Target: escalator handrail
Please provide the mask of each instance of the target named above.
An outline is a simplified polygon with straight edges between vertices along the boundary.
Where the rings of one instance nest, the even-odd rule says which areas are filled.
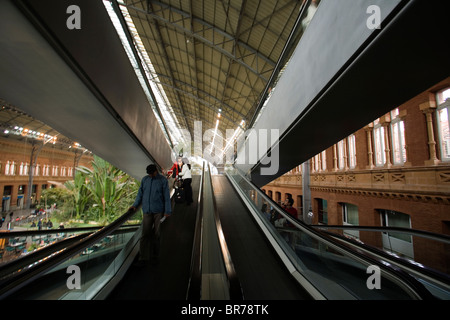
[[[186,300],[201,300],[201,286],[202,254],[202,244],[203,222],[203,189],[204,171],[205,163],[203,163],[202,168],[202,173],[200,178],[200,182],[198,198],[196,220],[192,250],[191,257],[191,265],[189,282],[187,291],[186,296]]]
[[[293,225],[310,236],[329,246],[334,248],[340,252],[344,251],[346,255],[351,256],[359,261],[363,261],[371,265],[375,265],[385,272],[399,279],[416,294],[418,298],[426,300],[434,299],[431,293],[417,279],[395,266],[388,264],[380,258],[376,257],[370,256],[365,252],[361,250],[357,250],[324,234],[308,225],[302,221],[294,218],[280,207],[279,204],[274,201],[270,198],[257,186],[244,175],[236,168],[234,168],[236,173],[247,183],[269,204],[280,214]]]
[[[41,260],[60,250],[61,250],[82,239],[90,234],[90,233],[77,234],[79,235],[69,237],[47,246],[38,249],[26,255],[20,257],[11,261],[0,266],[0,280],[9,276],[13,273]]]
[[[215,215],[216,228],[222,253],[223,260],[227,276],[229,288],[230,300],[243,300],[243,294],[241,285],[239,279],[235,270],[233,262],[225,239],[218,211],[215,198],[214,196],[214,192],[212,192],[213,196],[214,215]],[[212,190],[213,190],[211,174],[210,173],[209,178]]]
[[[89,227],[66,228],[62,229],[54,229],[32,230],[11,231],[7,232],[0,232],[0,238],[25,237],[30,236],[47,234],[62,233],[62,232],[67,233],[86,231],[92,231],[101,229],[104,226],[91,226]]]
[[[398,256],[394,256],[378,248],[362,243],[361,242],[338,234],[327,231],[324,231],[330,236],[336,238],[340,240],[351,244],[369,252],[376,255],[382,256],[382,258],[390,261],[401,266],[411,269],[425,277],[434,281],[441,282],[442,285],[450,287],[450,277],[449,275],[434,269],[428,267],[422,264],[412,262],[407,259]]]
[[[140,207],[135,209],[137,210],[130,209],[125,213],[113,222],[97,231],[92,233],[75,243],[58,252],[36,265],[12,276],[0,282],[0,299],[6,297],[37,277],[50,269],[72,257],[106,237],[119,228],[128,220],[133,217]]]
[[[96,230],[103,228],[101,227],[81,227],[79,228],[69,228],[56,230],[52,230],[55,232],[46,232],[43,234],[62,233],[69,234],[78,232],[87,231],[87,232],[81,234],[69,236],[61,240],[37,249],[25,255],[6,263],[0,265],[0,280],[12,273],[22,269],[42,259],[47,257],[56,252],[63,249],[80,240],[86,237]],[[38,234],[42,234],[39,230],[35,230],[26,232],[26,236],[32,236]],[[135,224],[125,226],[128,228],[136,228],[139,226]]]

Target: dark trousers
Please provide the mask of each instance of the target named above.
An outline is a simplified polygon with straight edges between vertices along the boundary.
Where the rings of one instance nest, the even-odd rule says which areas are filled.
[[[190,178],[186,179],[183,179],[183,186],[185,194],[186,203],[190,204],[191,203],[193,202],[193,193],[191,183],[192,183],[192,179]]]
[[[143,215],[142,228],[142,234],[140,242],[140,260],[148,261],[149,260],[158,258],[159,254],[160,244],[160,227],[161,223],[162,213],[144,213]]]

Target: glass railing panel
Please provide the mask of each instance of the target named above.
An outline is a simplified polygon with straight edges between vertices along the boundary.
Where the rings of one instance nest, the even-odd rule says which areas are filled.
[[[46,230],[40,233],[38,231],[21,235],[14,235],[15,232],[5,232],[0,233],[0,267],[17,259],[22,258],[30,254],[47,247],[60,241],[84,233],[94,232],[99,229],[95,228],[88,228],[81,230],[59,229],[55,229],[50,232]]]
[[[393,231],[387,232],[375,228],[371,230],[358,229],[359,235],[358,237],[349,236],[345,228],[331,229],[318,226],[318,227],[351,241],[355,242],[378,252],[384,253],[393,258],[393,263],[397,262],[399,267],[403,268],[410,274],[419,280],[432,294],[440,299],[450,300],[450,245],[447,240],[433,237],[426,234],[415,234],[413,229],[410,234],[406,231],[398,232]]]
[[[433,269],[446,275],[450,276],[450,244],[440,240],[415,234],[413,230],[409,234],[406,230],[401,232],[391,231],[388,232],[380,230],[370,230],[358,229],[359,237],[353,237],[349,236],[345,229],[334,229],[324,228],[324,230],[337,234],[382,251],[394,257],[403,259],[413,264]]]
[[[57,299],[79,300],[92,299],[99,290],[117,273],[128,253],[124,253],[122,249],[126,248],[131,250],[132,242],[137,237],[136,233],[140,230],[138,225],[123,225],[122,227],[93,244],[49,270],[44,274],[21,289],[12,294],[9,298],[20,299],[59,300]],[[134,222],[139,221],[140,212],[132,219]],[[61,252],[55,252],[47,258],[41,259],[44,261]],[[33,264],[28,267],[32,268]]]
[[[50,272],[59,273],[62,271],[66,271],[66,279],[62,279],[58,287],[59,290],[51,297],[52,300],[56,299],[79,300],[90,300],[116,273],[123,262],[123,259],[117,259],[122,250],[133,237],[137,228],[128,228],[128,230],[122,230],[106,237],[65,262]],[[71,270],[75,270],[71,274],[67,273]]]
[[[257,213],[267,229],[277,241],[280,246],[295,266],[299,273],[306,277],[327,299],[409,299],[417,297],[403,281],[399,281],[395,275],[385,270],[373,269],[373,261],[367,260],[358,255],[344,250],[339,246],[318,236],[305,226],[301,227],[298,221],[290,219],[288,214],[282,209],[274,204],[269,198],[234,169],[228,168],[226,173],[229,177],[245,196],[247,200],[253,207],[253,211]],[[373,284],[370,277],[372,273],[375,275]],[[381,288],[377,288],[378,283],[382,284]]]

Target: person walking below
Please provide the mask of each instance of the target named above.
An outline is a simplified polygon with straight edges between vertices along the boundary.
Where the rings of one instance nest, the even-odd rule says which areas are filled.
[[[155,165],[151,163],[146,169],[148,175],[143,177],[134,203],[129,209],[136,210],[141,204],[143,209],[142,236],[140,242],[140,255],[139,260],[143,263],[150,261],[153,264],[158,263],[160,242],[160,226],[163,215],[167,217],[171,215],[171,205],[170,194],[168,184],[168,180],[163,175],[159,174]]]
[[[183,158],[182,161],[183,163],[181,172],[179,174],[183,179],[183,186],[185,194],[186,203],[189,205],[193,202],[193,196],[192,187],[191,185],[192,181],[191,166],[187,158]]]
[[[168,176],[167,177],[169,181],[169,186],[172,187],[174,186],[174,182],[178,179],[178,176],[181,171],[182,162],[182,158],[180,157],[179,157],[176,163],[174,163],[172,167],[167,171],[172,173]]]

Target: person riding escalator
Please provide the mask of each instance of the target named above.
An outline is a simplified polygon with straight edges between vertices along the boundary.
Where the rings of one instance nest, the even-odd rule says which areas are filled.
[[[187,158],[183,158],[182,160],[182,164],[181,171],[178,175],[183,178],[183,187],[185,195],[185,200],[187,205],[188,205],[192,204],[193,200],[193,195],[191,183],[192,183],[192,179],[191,166],[188,159]]]

